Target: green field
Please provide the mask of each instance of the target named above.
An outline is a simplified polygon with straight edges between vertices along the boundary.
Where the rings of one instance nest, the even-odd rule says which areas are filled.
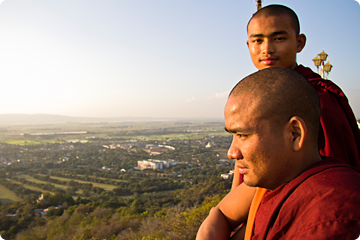
[[[103,189],[107,191],[112,191],[115,187],[116,189],[116,186],[107,184],[97,183],[86,181],[72,179],[66,178],[61,177],[51,176],[51,178],[60,180],[61,181],[70,181],[72,180],[76,182],[89,184],[90,183],[95,187],[103,188]],[[102,178],[105,179],[107,178]],[[121,181],[123,180],[118,180]],[[109,180],[108,178],[107,180]],[[64,186],[63,184],[62,186]]]
[[[10,179],[9,181],[15,184],[21,185],[25,188],[36,191],[42,192],[46,192],[53,193],[53,192],[46,190],[42,189],[38,187],[25,184],[20,183],[22,182],[15,181]]]
[[[1,185],[0,186],[0,202],[4,204],[5,203],[15,202],[18,201],[22,201],[22,199],[16,196],[13,192]]]
[[[71,178],[65,178],[61,177],[51,176],[51,178],[60,180],[61,181],[70,181],[72,180],[76,182],[89,184],[90,183],[95,187],[103,188],[104,190],[108,191],[112,191],[117,186],[107,184],[97,183],[86,181],[70,179]],[[36,179],[28,175],[20,175],[17,177],[26,179],[26,180],[31,182],[40,183],[44,184],[49,183],[41,180]],[[66,190],[69,186],[58,184],[51,183],[49,184],[53,184],[55,187],[60,188],[64,190]]]
[[[13,180],[9,180],[13,183],[21,185],[25,188],[32,190],[37,191],[44,193],[48,192],[49,193],[53,194],[55,193],[38,187],[25,184],[23,184],[20,182],[15,181]],[[81,196],[83,192],[83,190],[79,190],[75,192],[76,194],[77,195],[73,195],[73,196],[75,200],[79,197],[77,196]],[[37,180],[36,178],[35,180]]]
[[[29,140],[23,140],[9,139],[7,140],[1,140],[0,143],[3,143],[15,145],[19,145],[23,146],[28,145],[36,145],[50,143],[55,143],[60,141],[54,140],[43,140],[39,141]]]
[[[147,136],[147,139],[150,140],[157,140],[176,139],[181,139],[185,140],[190,139],[192,140],[193,139],[203,138],[209,136],[209,134],[208,132],[204,132],[194,133],[190,132],[190,133],[179,134],[175,134],[157,135]],[[224,131],[222,132],[213,132],[212,135],[222,136],[226,136],[230,135],[226,132]],[[142,136],[135,136],[137,137],[133,137],[133,139],[136,139]]]
[[[100,179],[105,181],[108,180],[119,182],[127,182],[126,180],[116,179],[112,179],[101,177],[96,177],[93,175],[88,175],[89,178]],[[78,176],[83,177],[86,175],[84,174],[75,174]],[[55,178],[55,176],[50,176],[53,178]],[[76,180],[74,181],[78,181],[80,180]],[[66,177],[65,179],[67,179]]]
[[[20,175],[17,177],[22,178],[23,178],[30,182],[45,184],[48,184],[49,182],[39,180],[27,175]],[[55,186],[56,188],[60,188],[61,189],[66,190],[69,186],[59,184],[49,183]]]

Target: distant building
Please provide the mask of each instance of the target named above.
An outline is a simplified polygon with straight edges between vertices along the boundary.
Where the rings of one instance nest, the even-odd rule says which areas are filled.
[[[160,162],[154,160],[148,159],[150,160],[146,160],[138,161],[138,168],[139,166],[140,170],[151,169],[156,170],[163,169],[163,164],[164,163]]]
[[[172,150],[175,150],[175,148],[171,146],[163,145],[157,145],[160,147]]]
[[[130,149],[136,146],[134,143],[124,143],[120,144],[117,144],[118,149],[119,148],[126,149]]]
[[[228,173],[223,173],[225,174],[221,174],[221,178],[224,179],[232,179],[233,175],[232,175]]]
[[[138,161],[138,168],[141,170],[147,169],[160,170],[165,168],[169,168],[170,166],[180,164],[179,162],[175,162],[174,160],[163,160],[150,159],[146,160]]]
[[[179,162],[174,161],[176,160],[168,159],[168,160],[168,161],[170,164],[172,166],[177,165],[182,163]]]
[[[43,192],[41,195],[36,201],[38,203],[44,199]]]
[[[147,144],[143,150],[153,156],[159,155],[168,150],[175,150],[175,148],[171,146],[163,145],[157,145],[151,144]]]
[[[42,211],[44,210],[42,209],[34,209],[34,212],[36,216],[40,216]]]
[[[229,173],[220,174],[222,175],[220,177],[223,179],[233,179],[234,171],[232,170],[230,170]]]
[[[152,156],[156,156],[162,154],[159,152],[151,152],[150,150],[149,154]]]
[[[162,147],[157,146],[159,145],[148,144],[147,143],[146,148],[153,150],[157,149],[155,150],[157,150],[161,148]]]
[[[108,170],[109,171],[113,169],[111,168],[109,168],[105,166],[104,166],[100,169],[104,170]]]
[[[17,216],[19,212],[19,209],[18,211],[17,209],[15,214],[6,214],[6,217],[12,221],[15,221],[17,218]]]

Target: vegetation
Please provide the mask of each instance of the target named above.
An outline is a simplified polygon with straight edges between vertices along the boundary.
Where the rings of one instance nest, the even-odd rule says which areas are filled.
[[[6,203],[16,201],[21,201],[22,199],[15,194],[15,193],[11,191],[7,188],[2,185],[0,185],[0,200],[1,202]]]
[[[233,162],[224,160],[232,137],[223,133],[223,123],[200,123],[178,122],[164,123],[144,123],[99,124],[95,126],[91,124],[77,125],[77,130],[67,126],[21,126],[22,130],[27,130],[27,134],[11,135],[20,131],[13,126],[0,134],[0,191],[0,235],[5,239],[69,239],[73,240],[88,239],[113,239],[194,239],[198,228],[209,212],[230,189],[231,180],[221,180],[219,175],[233,169]],[[149,158],[173,161],[174,165],[155,170],[150,169],[141,171],[137,167],[137,162]],[[76,140],[74,135],[46,134],[38,133],[48,130],[61,132],[82,131],[87,133],[75,135],[79,139],[89,139],[82,142]],[[159,146],[171,146],[167,148],[158,148],[156,157],[151,156],[150,145]],[[17,144],[25,140],[27,145]]]

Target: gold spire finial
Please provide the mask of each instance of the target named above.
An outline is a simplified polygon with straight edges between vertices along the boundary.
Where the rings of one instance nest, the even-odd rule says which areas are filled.
[[[257,0],[257,11],[261,9],[262,0]]]

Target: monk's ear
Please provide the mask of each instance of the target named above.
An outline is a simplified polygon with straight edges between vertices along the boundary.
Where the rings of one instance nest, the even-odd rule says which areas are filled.
[[[291,141],[292,147],[294,151],[298,151],[302,149],[304,145],[304,141],[307,134],[307,128],[304,120],[296,115],[289,120],[289,128],[291,132]]]
[[[246,42],[248,49],[249,47],[249,40],[247,40]]]
[[[300,53],[305,46],[306,42],[306,36],[304,34],[300,34],[297,39],[297,53]]]

